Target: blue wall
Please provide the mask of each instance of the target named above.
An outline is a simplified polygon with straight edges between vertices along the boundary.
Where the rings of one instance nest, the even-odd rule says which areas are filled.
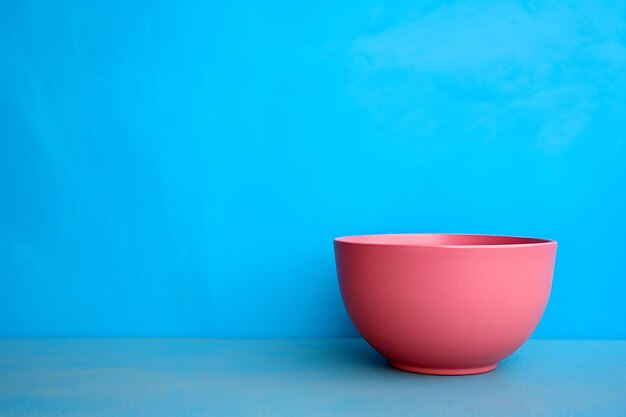
[[[297,2],[226,1],[202,2],[4,1],[0,9],[0,336],[341,336],[354,334],[338,296],[331,240],[334,236],[360,233],[437,231],[526,235],[555,238],[560,244],[552,297],[536,338],[626,338],[626,5],[532,2]]]

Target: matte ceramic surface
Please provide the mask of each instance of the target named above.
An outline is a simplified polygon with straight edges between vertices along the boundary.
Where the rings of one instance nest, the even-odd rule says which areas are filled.
[[[500,236],[436,234],[399,234],[395,235],[368,235],[337,238],[334,242],[339,285],[346,309],[358,331],[368,343],[387,358],[392,366],[406,371],[442,375],[455,375],[483,373],[494,369],[499,361],[513,353],[528,339],[539,322],[547,304],[551,287],[557,244],[553,240]]]

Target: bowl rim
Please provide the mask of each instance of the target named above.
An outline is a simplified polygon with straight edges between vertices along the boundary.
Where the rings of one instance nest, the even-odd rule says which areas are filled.
[[[475,248],[473,249],[484,248],[500,249],[511,248],[533,247],[550,246],[557,246],[557,241],[552,239],[510,235],[484,234],[452,233],[382,233],[378,234],[347,235],[335,238],[333,243],[358,246],[364,246],[416,248],[457,248],[462,249]],[[379,237],[383,238],[401,236],[440,237],[444,236],[449,237],[478,238],[494,238],[503,239],[526,240],[527,242],[508,243],[466,244],[434,243],[404,243],[382,242],[367,242],[358,240],[369,239]]]

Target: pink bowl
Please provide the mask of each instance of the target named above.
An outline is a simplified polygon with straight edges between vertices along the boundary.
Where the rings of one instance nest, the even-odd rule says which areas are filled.
[[[547,304],[551,287],[557,244],[554,240],[500,236],[440,234],[389,234],[341,237],[334,240],[336,260],[340,289],[348,314],[359,332],[368,343],[388,359],[391,365],[402,370],[427,374],[452,375],[483,373],[495,369],[499,361],[510,355],[528,339],[539,322]]]

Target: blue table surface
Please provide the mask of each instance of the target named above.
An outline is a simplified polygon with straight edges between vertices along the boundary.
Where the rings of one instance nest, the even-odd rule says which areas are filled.
[[[626,341],[569,341],[531,340],[490,374],[450,377],[418,375],[394,370],[361,339],[6,339],[0,341],[0,416],[310,416],[352,415],[357,416],[419,416],[423,415],[480,416],[626,416]]]

